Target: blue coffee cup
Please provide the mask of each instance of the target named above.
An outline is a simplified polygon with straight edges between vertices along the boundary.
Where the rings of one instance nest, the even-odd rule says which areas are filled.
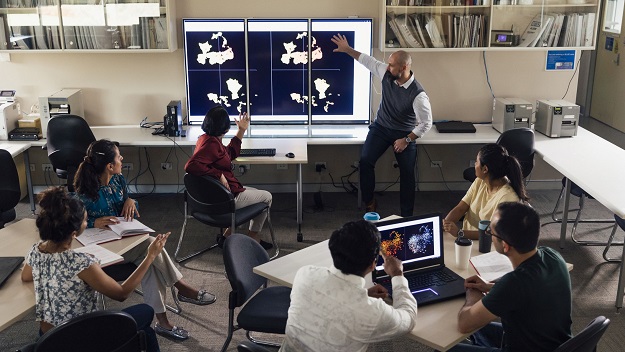
[[[380,220],[380,215],[376,212],[368,212],[364,214],[363,219],[369,221],[376,221]]]
[[[479,252],[483,253],[487,253],[490,252],[491,248],[492,240],[491,236],[487,235],[485,231],[490,225],[490,221],[488,220],[481,220],[478,225],[479,241]]]

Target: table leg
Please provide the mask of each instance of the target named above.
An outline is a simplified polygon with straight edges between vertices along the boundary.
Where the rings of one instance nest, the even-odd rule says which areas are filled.
[[[302,174],[302,163],[297,164],[297,180],[296,184],[297,202],[297,222],[298,226],[297,239],[298,243],[303,241],[303,235],[301,229],[302,220],[303,216],[303,208],[302,203],[303,205]]]
[[[618,284],[617,288],[617,292],[615,306],[617,308],[617,312],[623,305],[623,301],[625,281],[625,272],[623,262],[624,264],[625,256],[625,247],[624,245],[623,249],[621,261],[619,264],[620,266],[620,272]]]
[[[565,178],[565,189],[563,211],[561,227],[560,242],[560,248],[563,249],[564,247],[567,230],[569,205],[570,200],[571,182],[569,178]]]
[[[30,168],[29,152],[27,148],[24,152],[25,170],[26,174],[26,178],[30,205],[32,214],[35,214],[36,207],[35,204],[33,191],[32,178]]]

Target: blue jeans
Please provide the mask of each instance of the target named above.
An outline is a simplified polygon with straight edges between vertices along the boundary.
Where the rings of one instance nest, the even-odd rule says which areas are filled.
[[[449,352],[460,352],[485,351],[492,352],[501,351],[503,332],[502,324],[497,322],[492,322],[482,328],[472,335],[471,338],[474,344],[473,345],[462,343],[459,344],[450,349]]]
[[[369,203],[373,200],[375,187],[375,165],[377,161],[388,148],[398,139],[405,139],[410,132],[389,129],[381,126],[375,122],[369,127],[369,131],[362,150],[359,163],[360,173],[360,183],[362,198],[365,203]],[[415,194],[415,169],[417,153],[417,148],[416,143],[411,142],[402,153],[395,153],[395,157],[398,163],[400,171],[400,208],[402,217],[410,216],[413,214]]]
[[[155,332],[151,326],[154,316],[154,312],[153,308],[146,304],[138,304],[126,308],[122,310],[132,316],[136,322],[137,326],[137,330],[143,330],[146,336],[147,346],[147,352],[160,352],[160,350]]]

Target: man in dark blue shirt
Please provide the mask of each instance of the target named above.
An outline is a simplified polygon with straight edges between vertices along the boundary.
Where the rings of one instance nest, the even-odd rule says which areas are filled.
[[[493,242],[497,251],[507,256],[515,269],[495,283],[486,283],[477,276],[467,278],[464,284],[467,288],[466,301],[458,316],[459,330],[466,333],[482,328],[472,336],[473,345],[459,344],[449,351],[552,351],[564,342],[571,338],[571,287],[569,274],[565,262],[558,252],[548,247],[537,247],[540,227],[539,217],[536,211],[525,203],[501,203],[493,215],[490,227],[487,231],[493,238]],[[501,317],[501,324],[491,321]]]

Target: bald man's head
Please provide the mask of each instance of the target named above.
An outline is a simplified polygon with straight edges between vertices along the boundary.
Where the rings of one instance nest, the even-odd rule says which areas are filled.
[[[395,56],[396,62],[399,64],[405,65],[409,68],[411,67],[412,59],[410,55],[410,54],[405,51],[401,50],[399,50],[391,55],[391,56]]]
[[[390,74],[393,80],[397,80],[398,83],[402,84],[407,81],[410,77],[411,67],[411,57],[406,51],[401,50],[393,53],[389,57],[387,70]]]

